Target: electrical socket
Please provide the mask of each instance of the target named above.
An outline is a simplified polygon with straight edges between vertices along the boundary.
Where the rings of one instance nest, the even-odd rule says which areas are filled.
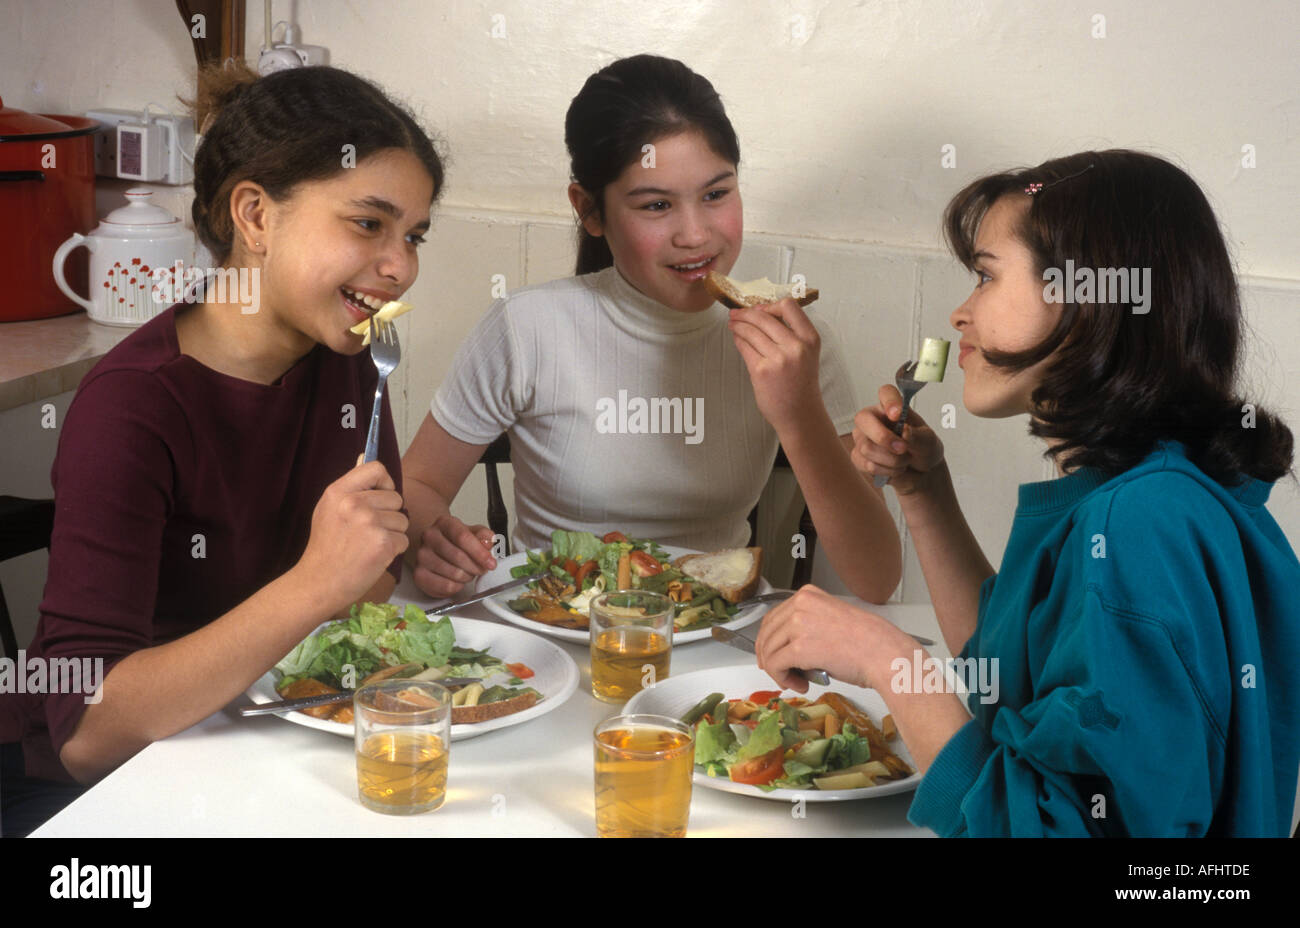
[[[96,175],[117,178],[116,125],[123,123],[138,123],[141,116],[140,110],[112,109],[102,109],[86,112],[85,116],[100,122],[101,128],[94,134],[94,158]]]
[[[121,171],[118,161],[118,127],[124,125],[134,129],[137,134],[157,141],[156,150],[145,154],[161,166],[162,174],[157,183],[179,185],[191,183],[193,179],[193,167],[181,152],[192,156],[195,145],[194,121],[186,117],[150,114],[148,127],[143,124],[141,110],[106,108],[87,112],[86,116],[101,123],[101,130],[94,135],[95,174],[114,178],[141,179],[139,170],[129,176]]]

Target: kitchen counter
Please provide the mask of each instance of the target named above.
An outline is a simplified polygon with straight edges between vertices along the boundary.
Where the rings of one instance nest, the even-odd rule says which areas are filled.
[[[11,409],[74,390],[87,372],[112,348],[134,331],[134,327],[109,326],[93,322],[83,310],[70,315],[33,321],[0,323],[0,411]]]

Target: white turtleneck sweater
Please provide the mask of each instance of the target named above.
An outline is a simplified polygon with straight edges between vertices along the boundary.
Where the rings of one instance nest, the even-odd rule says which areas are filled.
[[[758,410],[748,373],[727,326],[728,311],[717,304],[700,313],[679,313],[639,293],[612,267],[596,273],[524,288],[495,303],[457,352],[450,372],[433,397],[431,414],[449,434],[470,444],[484,445],[508,431],[515,477],[514,550],[548,546],[552,530],[622,531],[627,535],[705,551],[746,544],[750,533],[746,519],[769,477],[778,445],[777,435]],[[838,434],[849,434],[857,407],[835,338],[821,325],[820,381],[825,405]]]

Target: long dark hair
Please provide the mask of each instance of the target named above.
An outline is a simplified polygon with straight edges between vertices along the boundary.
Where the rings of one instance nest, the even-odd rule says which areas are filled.
[[[290,69],[259,77],[244,65],[209,65],[200,71],[196,99],[189,102],[203,137],[195,156],[195,197],[191,211],[197,235],[220,264],[229,258],[235,233],[229,210],[229,195],[236,184],[247,179],[261,185],[273,199],[282,200],[301,182],[326,178],[344,169],[344,154],[353,154],[357,163],[379,150],[400,148],[417,156],[433,180],[435,200],[444,187],[444,164],[432,141],[407,110],[387,97],[378,87],[353,74],[330,66]]]
[[[738,166],[740,158],[738,139],[713,84],[677,60],[643,54],[616,61],[589,77],[566,111],[565,140],[571,159],[571,178],[593,197],[596,214],[604,219],[603,189],[643,155],[642,146],[684,131],[700,131],[714,153]],[[605,238],[587,234],[579,216],[576,274],[585,274],[611,266],[614,261]]]
[[[1085,152],[977,179],[952,198],[945,213],[945,233],[955,256],[973,270],[977,228],[989,208],[1003,196],[1016,197],[1028,205],[1015,232],[1033,256],[1040,276],[1050,269],[1083,268],[1150,269],[1150,286],[1144,313],[1134,314],[1132,302],[1075,303],[1071,286],[1065,287],[1057,326],[1039,345],[1019,353],[984,351],[988,363],[1015,373],[1050,358],[1031,398],[1031,434],[1058,443],[1046,453],[1059,462],[1120,473],[1139,463],[1162,438],[1183,442],[1193,463],[1218,482],[1228,484],[1245,474],[1271,482],[1291,471],[1293,434],[1277,417],[1247,405],[1237,391],[1243,323],[1236,277],[1217,219],[1199,186],[1183,171],[1159,157],[1128,150]],[[1032,196],[1025,194],[1030,185],[1042,185]]]

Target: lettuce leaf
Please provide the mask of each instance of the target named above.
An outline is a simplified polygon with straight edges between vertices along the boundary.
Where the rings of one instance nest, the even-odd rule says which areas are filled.
[[[597,560],[601,575],[605,580],[604,590],[613,591],[618,590],[617,577],[618,563],[622,555],[632,550],[632,544],[613,542],[602,547],[598,555]]]
[[[346,682],[356,683],[380,667],[401,663],[419,663],[427,667],[439,667],[447,664],[454,644],[455,634],[449,616],[431,623],[424,612],[409,604],[399,617],[396,606],[386,603],[367,603],[354,608],[349,619],[332,623],[299,644],[275,666],[283,683],[302,677],[312,677],[342,689]],[[351,681],[344,680],[344,669],[352,667]],[[406,623],[404,628],[396,628],[402,622]]]
[[[372,638],[377,637],[390,627],[391,621],[396,615],[396,607],[388,603],[365,603],[359,607],[353,606],[353,617],[358,623],[357,631],[366,636]]]
[[[841,732],[833,736],[827,753],[825,766],[832,771],[864,763],[871,759],[871,746],[867,739],[859,735],[852,723],[845,723]]]
[[[591,532],[554,530],[552,534],[552,554],[554,559],[571,559],[580,564],[596,558],[604,544]]]
[[[339,687],[344,668],[349,665],[354,668],[358,680],[387,662],[381,650],[370,638],[352,629],[350,620],[332,624],[299,644],[275,666],[284,678],[312,677],[325,680]]]
[[[734,749],[736,745],[736,738],[724,718],[714,723],[702,721],[696,726],[695,749],[695,763],[707,765],[716,762],[730,762],[735,759]]]
[[[737,754],[737,760],[742,761],[766,755],[777,748],[783,747],[783,740],[781,734],[781,713],[776,711],[770,711],[761,718],[749,739]]]
[[[398,639],[395,646],[389,649],[396,653],[402,662],[416,662],[428,667],[440,667],[448,662],[455,640],[455,634],[450,618],[445,616],[437,622],[420,621],[408,622],[405,628],[397,631]]]

